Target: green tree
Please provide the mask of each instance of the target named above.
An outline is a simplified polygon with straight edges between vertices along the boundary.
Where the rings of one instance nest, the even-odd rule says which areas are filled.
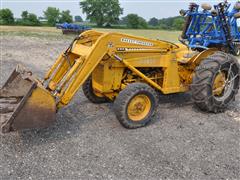
[[[48,24],[52,26],[56,26],[54,25],[59,22],[60,17],[60,13],[59,9],[52,7],[48,7],[46,11],[44,11],[44,16],[47,20]]]
[[[14,18],[13,14],[10,9],[1,9],[0,12],[0,24],[7,24],[5,25],[13,24],[14,22]]]
[[[73,18],[70,14],[70,11],[68,10],[64,11],[63,10],[60,14],[60,17],[59,22],[64,23],[64,22],[71,23],[73,22]]]
[[[131,28],[135,28],[135,29],[139,27],[139,20],[138,22],[139,18],[137,14],[129,14],[126,16],[127,26],[127,27]]]
[[[74,18],[75,22],[83,22],[83,20],[81,16],[75,16]]]
[[[80,2],[80,6],[82,9],[83,13],[86,13],[88,21],[89,20],[97,24],[97,26],[102,27],[105,23],[108,27],[109,26],[118,22],[119,18],[119,16],[123,13],[123,9],[121,8],[118,0],[85,0]]]
[[[158,24],[158,19],[154,17],[152,18],[148,21],[149,26],[150,25],[153,26],[157,26]]]
[[[28,20],[30,25],[40,25],[40,22],[35,14],[31,13],[29,13],[28,16]]]
[[[172,26],[173,22],[173,18],[164,18],[159,20],[159,25],[161,29],[170,30],[174,28]]]
[[[23,11],[21,15],[22,19],[22,20],[26,20],[28,17],[28,11]]]
[[[145,19],[141,17],[136,14],[128,14],[127,16],[123,18],[127,23],[127,27],[136,29],[141,28],[147,28],[147,23]]]
[[[183,25],[185,20],[184,21],[184,17],[178,16],[174,17],[172,17],[160,19],[159,22],[159,27],[160,29],[171,30],[182,30]]]
[[[183,28],[184,22],[185,22],[184,18],[180,17],[179,17],[175,19],[174,19],[173,23],[173,27],[177,30],[182,30]]]
[[[139,20],[139,28],[143,28],[144,29],[148,28],[148,25],[146,21],[143,17],[139,17],[138,22]]]
[[[32,13],[28,13],[28,11],[23,11],[21,15],[22,19],[19,21],[18,22],[19,24],[29,26],[35,26],[40,25],[40,21],[39,21],[37,16],[36,15]]]

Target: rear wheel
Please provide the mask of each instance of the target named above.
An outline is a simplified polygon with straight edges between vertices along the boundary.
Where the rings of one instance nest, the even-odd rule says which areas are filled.
[[[132,129],[142,127],[148,124],[152,119],[158,102],[157,95],[154,89],[151,88],[151,87],[144,83],[132,83],[134,84],[129,84],[125,89],[121,91],[115,100],[114,105],[114,109],[116,116],[119,121],[125,128]]]
[[[237,94],[239,87],[239,75],[240,71],[239,69],[239,65],[235,57],[222,52],[218,52],[202,61],[195,71],[195,74],[193,78],[193,83],[191,86],[192,93],[192,97],[196,105],[201,109],[205,111],[213,112],[217,113],[223,111],[230,102],[235,99],[235,95]]]
[[[88,99],[90,101],[93,103],[100,104],[100,103],[104,103],[108,102],[108,99],[105,97],[100,96],[95,93],[93,88],[92,85],[92,79],[91,77],[87,79],[83,85],[82,88],[84,94]]]

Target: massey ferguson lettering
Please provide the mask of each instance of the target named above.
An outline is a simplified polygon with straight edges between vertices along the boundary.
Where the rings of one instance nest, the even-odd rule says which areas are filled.
[[[147,46],[153,46],[153,43],[149,42],[142,41],[131,39],[125,38],[121,38],[121,42],[123,42],[133,44]]]

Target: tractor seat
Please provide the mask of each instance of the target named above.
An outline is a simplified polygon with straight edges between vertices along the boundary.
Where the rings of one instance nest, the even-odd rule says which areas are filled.
[[[204,3],[201,5],[202,9],[207,10],[211,10],[212,8],[212,6],[211,5],[207,3]]]

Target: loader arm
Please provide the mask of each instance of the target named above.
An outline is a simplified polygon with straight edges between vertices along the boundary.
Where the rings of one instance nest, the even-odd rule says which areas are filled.
[[[75,40],[70,48],[64,53],[60,55],[56,62],[47,74],[46,73],[45,81],[49,81],[47,86],[53,94],[58,100],[57,103],[57,107],[59,108],[63,106],[68,104],[76,92],[89,76],[97,65],[102,60],[103,56],[107,54],[107,50],[108,36],[105,34],[97,34],[103,37],[97,39],[95,43],[94,40],[96,39],[92,39],[96,34],[88,37],[91,41],[87,42],[83,39],[80,38]],[[94,43],[91,47],[89,44]],[[86,38],[89,34],[85,34]]]

